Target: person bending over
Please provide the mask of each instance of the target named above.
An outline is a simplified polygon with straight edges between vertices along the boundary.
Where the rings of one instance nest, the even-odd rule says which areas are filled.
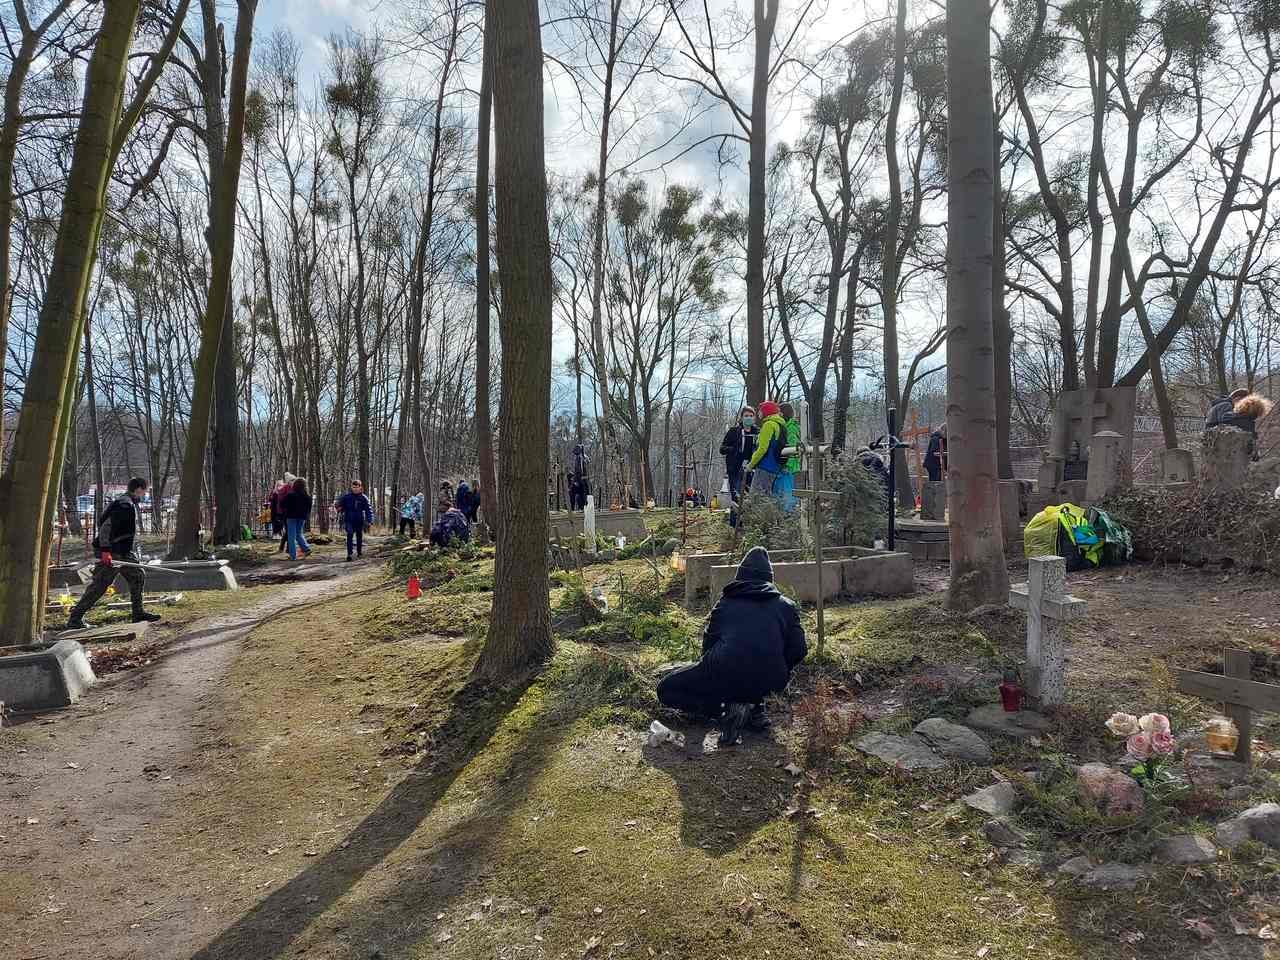
[[[670,672],[657,686],[657,697],[665,706],[721,720],[721,741],[732,745],[738,738],[744,726],[761,731],[768,725],[763,706],[763,698],[786,689],[791,673],[807,654],[805,634],[796,605],[777,590],[767,549],[759,546],[752,548],[740,564],[734,581],[726,585],[708,620],[703,635],[703,656],[698,663]]]

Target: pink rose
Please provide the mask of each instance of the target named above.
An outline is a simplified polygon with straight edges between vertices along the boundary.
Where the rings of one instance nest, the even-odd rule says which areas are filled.
[[[1150,713],[1143,716],[1139,719],[1139,726],[1142,731],[1149,734],[1164,733],[1166,734],[1171,732],[1171,726],[1168,718],[1164,715],[1156,713]]]
[[[1135,760],[1144,761],[1150,758],[1152,751],[1152,743],[1150,735],[1143,733],[1138,733],[1129,737],[1126,744],[1128,754]]]
[[[1169,732],[1157,732],[1150,735],[1151,748],[1154,753],[1163,756],[1169,756],[1174,752],[1176,745],[1176,741]]]

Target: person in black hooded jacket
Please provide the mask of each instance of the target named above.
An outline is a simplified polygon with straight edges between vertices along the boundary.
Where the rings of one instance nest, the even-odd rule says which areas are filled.
[[[657,696],[665,706],[721,720],[723,742],[734,743],[744,725],[761,730],[766,724],[762,702],[768,695],[784,691],[794,668],[804,659],[808,648],[796,605],[777,590],[767,549],[754,546],[739,566],[736,579],[726,585],[708,620],[703,635],[703,656],[698,663],[672,671],[658,683]]]

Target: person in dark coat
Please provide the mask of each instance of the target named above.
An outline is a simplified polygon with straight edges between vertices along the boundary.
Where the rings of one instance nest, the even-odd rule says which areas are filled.
[[[751,458],[755,450],[756,439],[759,432],[755,422],[756,412],[752,406],[746,406],[741,409],[738,421],[726,432],[720,447],[720,454],[724,457],[731,498],[733,502],[738,502],[743,488],[744,466]]]
[[[470,541],[470,528],[463,513],[455,507],[450,506],[447,501],[442,500],[437,509],[437,518],[430,531],[429,539],[432,544],[446,549],[453,544]]]
[[[1228,424],[1233,425],[1235,404],[1249,394],[1248,389],[1238,388],[1226,396],[1218,398],[1211,404],[1206,420],[1205,427],[1206,431],[1215,427]]]
[[[373,513],[370,501],[366,495],[361,481],[353,480],[347,493],[338,499],[336,503],[337,510],[346,534],[347,550],[347,561],[351,562],[356,557],[362,556],[364,530],[371,526],[373,521]]]
[[[784,690],[795,667],[804,659],[807,649],[804,630],[795,604],[777,590],[767,549],[758,546],[751,549],[740,564],[734,581],[726,585],[709,617],[703,635],[703,656],[698,663],[672,671],[658,683],[657,695],[661,703],[669,707],[721,720],[722,742],[735,743],[744,726],[762,730],[767,724],[762,703],[765,697]]]
[[[924,465],[930,481],[941,481],[947,469],[947,446],[946,425],[944,424],[931,434],[924,459]]]
[[[482,501],[479,480],[474,480],[471,485],[470,488],[467,508],[463,511],[469,523],[473,525],[478,522],[478,512],[481,506]]]
[[[283,499],[283,507],[286,519],[286,532],[288,553],[291,560],[296,560],[298,549],[302,550],[305,557],[309,557],[312,551],[305,537],[305,527],[311,512],[313,499],[308,490],[305,478],[296,478],[291,489]]]
[[[91,581],[69,615],[67,629],[86,629],[84,615],[106,592],[119,575],[125,580],[130,589],[133,622],[157,622],[161,617],[144,609],[143,594],[146,573],[136,567],[116,567],[116,560],[140,565],[141,556],[136,543],[141,524],[140,502],[148,489],[144,478],[133,478],[127,483],[126,493],[113,500],[104,511],[98,522],[98,532],[92,543],[99,553],[99,562],[95,565]]]
[[[867,446],[862,446],[857,450],[856,455],[861,465],[876,477],[880,479],[884,486],[887,500],[891,501],[893,496],[888,469],[881,457]]]

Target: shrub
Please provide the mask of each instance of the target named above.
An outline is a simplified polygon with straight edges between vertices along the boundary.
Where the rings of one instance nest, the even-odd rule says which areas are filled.
[[[1109,499],[1104,506],[1111,515],[1131,531],[1137,555],[1142,558],[1173,562],[1200,563],[1215,554],[1229,556],[1234,562],[1280,574],[1280,503],[1266,485],[1247,485],[1236,490],[1209,492],[1197,486],[1185,491],[1159,487],[1131,488]]]
[[[844,546],[871,546],[876,538],[885,531],[887,518],[887,496],[883,481],[862,465],[855,455],[846,453],[835,459],[829,467],[824,487],[837,492],[839,496],[832,506],[825,524],[826,536],[831,543]]]
[[[770,496],[753,494],[746,497],[739,516],[741,534],[736,550],[731,550],[735,563],[754,547],[762,546],[769,550],[798,548],[807,549],[809,542],[801,526],[799,508],[789,513],[783,510],[778,500]]]

